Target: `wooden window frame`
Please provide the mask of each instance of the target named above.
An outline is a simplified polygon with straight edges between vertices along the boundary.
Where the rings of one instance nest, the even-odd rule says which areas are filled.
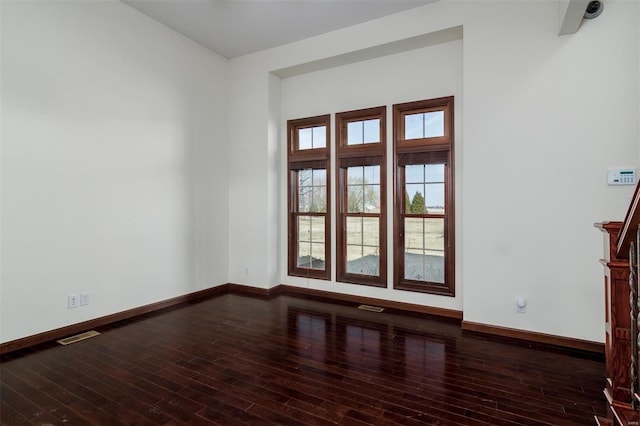
[[[428,293],[455,297],[455,208],[454,128],[454,96],[393,105],[394,134],[393,138],[394,160],[394,289]],[[444,219],[444,247],[445,253],[444,284],[425,281],[409,280],[404,278],[404,258],[405,254],[404,225],[406,196],[404,191],[405,183],[404,166],[414,164],[429,164],[445,163],[445,213],[441,215],[411,215],[417,217],[436,217]],[[444,111],[444,136],[404,140],[405,115],[433,111]]]
[[[338,181],[336,192],[337,205],[336,234],[336,261],[337,281],[341,282],[379,287],[386,287],[387,279],[387,247],[386,182],[386,106],[377,107],[339,113],[336,114],[336,173]],[[380,165],[380,213],[357,213],[358,216],[379,218],[379,276],[349,273],[346,267],[347,252],[346,241],[346,224],[348,215],[347,208],[347,167]],[[347,125],[350,122],[368,120],[371,119],[380,119],[380,141],[376,143],[369,143],[353,145],[347,145]]]
[[[326,280],[331,279],[331,181],[330,158],[330,137],[331,133],[330,114],[293,120],[287,120],[288,154],[288,247],[288,275]],[[313,216],[324,217],[325,228],[324,233],[325,238],[324,245],[325,251],[324,270],[302,267],[298,266],[298,228],[297,224],[299,216]],[[298,172],[308,169],[326,169],[326,212],[298,212]],[[325,126],[326,143],[324,148],[304,149],[299,149],[298,130],[318,126]]]

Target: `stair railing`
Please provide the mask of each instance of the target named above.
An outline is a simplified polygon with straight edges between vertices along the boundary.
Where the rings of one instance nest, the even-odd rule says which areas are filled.
[[[637,225],[635,243],[630,244],[629,258],[630,272],[629,281],[633,292],[635,292],[635,300],[633,306],[635,306],[635,319],[632,315],[632,324],[635,328],[635,332],[632,328],[631,340],[632,342],[632,365],[636,367],[632,372],[632,387],[631,391],[632,407],[635,411],[639,409],[640,401],[640,393],[638,388],[640,387],[640,380],[638,376],[638,367],[640,360],[640,298],[637,296],[640,288],[640,232],[640,226]]]
[[[638,410],[638,401],[636,397],[638,393],[638,340],[640,337],[638,333],[639,326],[638,321],[639,321],[638,314],[639,309],[638,302],[638,275],[637,277],[638,267],[636,248],[638,243],[637,239],[629,243],[629,282],[630,298],[631,344],[631,364],[630,368],[631,380],[631,405],[633,410]]]

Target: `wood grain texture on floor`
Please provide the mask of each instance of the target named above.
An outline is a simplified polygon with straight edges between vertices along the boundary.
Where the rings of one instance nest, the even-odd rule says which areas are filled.
[[[0,364],[0,420],[3,425],[73,424],[78,425],[238,425],[242,424],[329,425],[592,425],[594,414],[603,415],[607,412],[603,395],[605,365],[599,358],[555,350],[547,350],[462,332],[458,323],[425,317],[363,311],[351,306],[280,296],[269,300],[229,294],[98,328],[99,336],[66,346],[47,344],[4,355]]]

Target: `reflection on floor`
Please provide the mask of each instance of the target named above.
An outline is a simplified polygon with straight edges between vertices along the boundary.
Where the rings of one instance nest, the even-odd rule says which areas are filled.
[[[100,336],[66,346],[48,344],[4,356],[0,365],[1,424],[58,424],[62,423],[110,425],[149,424],[229,425],[308,424],[567,425],[593,424],[593,414],[605,414],[603,361],[582,353],[536,349],[523,344],[500,342],[461,332],[459,324],[430,318],[363,311],[353,307],[282,296],[267,300],[230,294],[99,328]]]

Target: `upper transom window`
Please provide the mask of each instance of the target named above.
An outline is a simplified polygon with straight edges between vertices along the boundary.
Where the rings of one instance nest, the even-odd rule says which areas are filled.
[[[314,126],[316,127],[301,128],[297,129],[298,133],[297,142],[297,150],[306,150],[322,148],[326,148],[327,133],[326,132],[326,126]]]
[[[370,120],[352,121],[347,123],[347,145],[359,145],[373,143],[380,143],[380,119],[368,119]]]

